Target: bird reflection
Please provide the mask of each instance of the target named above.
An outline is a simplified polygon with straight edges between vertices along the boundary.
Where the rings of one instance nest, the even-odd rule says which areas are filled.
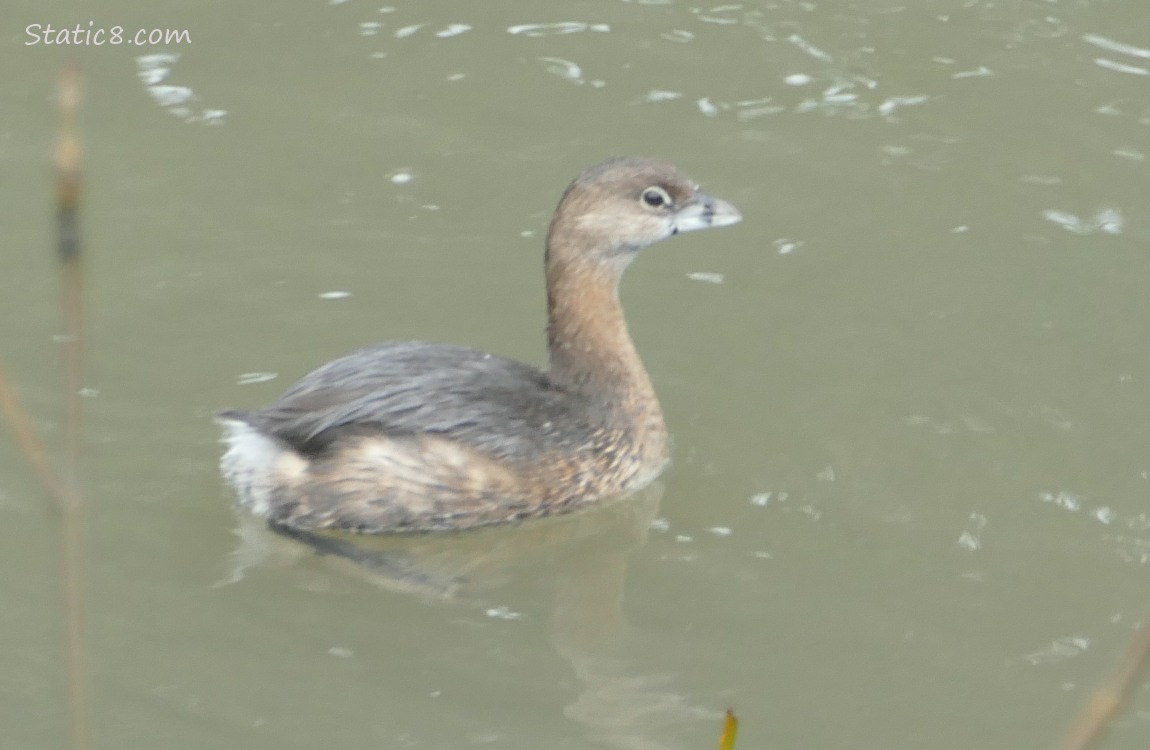
[[[661,499],[662,485],[658,483],[641,492],[591,511],[565,517],[455,535],[365,537],[268,528],[263,521],[240,513],[240,544],[233,556],[233,571],[223,584],[239,581],[253,566],[288,562],[315,555],[344,574],[364,579],[381,588],[440,604],[481,609],[492,617],[514,617],[518,614],[496,605],[500,592],[525,576],[537,581],[541,571],[558,571],[550,581],[554,598],[547,633],[555,652],[567,662],[580,685],[577,696],[564,707],[565,717],[585,727],[590,740],[623,750],[652,750],[666,746],[651,738],[652,733],[667,726],[713,718],[714,712],[690,705],[674,688],[672,676],[646,673],[633,656],[644,637],[630,628],[623,609],[628,557],[644,544]]]

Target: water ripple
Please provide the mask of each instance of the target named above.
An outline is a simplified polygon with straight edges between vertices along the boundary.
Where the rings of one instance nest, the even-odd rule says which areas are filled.
[[[1096,34],[1086,34],[1081,37],[1086,42],[1111,52],[1133,56],[1146,59],[1150,59],[1150,49],[1138,47],[1107,38]]]
[[[1098,232],[1114,235],[1121,234],[1124,227],[1124,219],[1122,214],[1117,208],[1105,208],[1100,210],[1092,217],[1084,219],[1068,212],[1054,209],[1046,209],[1042,214],[1045,219],[1060,226],[1066,230],[1081,235],[1088,235]]]
[[[777,96],[768,96],[732,101],[720,101],[710,97],[703,97],[695,100],[696,107],[703,116],[714,117],[729,111],[741,122],[788,112],[803,114],[817,112],[826,115],[844,115],[856,119],[879,117],[894,121],[896,111],[934,102],[934,98],[925,94],[908,94],[878,97],[879,84],[874,78],[858,75],[850,76],[837,75],[823,78],[825,87],[820,93],[805,93],[801,100],[788,99],[782,91]],[[808,87],[820,79],[806,73],[790,73],[783,78],[783,84],[796,89]]]
[[[917,95],[915,96],[896,96],[887,99],[879,105],[878,112],[885,117],[893,113],[895,109],[902,107],[918,105],[926,102],[929,98],[924,95]],[[824,100],[828,99],[824,95]]]
[[[989,77],[994,75],[994,71],[984,66],[979,66],[978,68],[965,71],[961,71],[952,75],[951,78],[957,80],[967,78],[972,78]]]
[[[1035,666],[1061,662],[1076,657],[1089,648],[1090,639],[1080,636],[1065,636],[1054,640],[1047,646],[1037,651],[1021,656],[1022,660],[1026,661]]]
[[[664,39],[670,41],[684,43],[692,41],[695,37],[694,33],[684,30],[676,29],[669,32],[666,32],[660,35]]]
[[[782,491],[777,492],[771,491],[767,491],[753,495],[750,501],[753,506],[760,507],[765,507],[774,502],[784,502],[789,498],[789,493]]]
[[[713,24],[722,25],[733,25],[739,23],[740,19],[725,15],[743,9],[743,5],[722,5],[707,9],[694,9],[693,12],[697,14],[700,21]]]
[[[1112,530],[1101,538],[1111,544],[1116,555],[1125,562],[1140,565],[1150,564],[1150,540],[1145,536],[1150,527],[1150,519],[1145,512],[1129,515],[1123,515],[1109,505],[1093,505],[1088,508],[1088,501],[1085,496],[1066,490],[1038,492],[1038,499],[1042,502],[1072,513],[1085,513],[1088,518]]]
[[[586,83],[583,74],[582,68],[576,63],[566,59],[554,57],[541,57],[537,59],[543,64],[546,71],[563,79],[581,85]],[[602,85],[601,81],[596,81],[592,83]]]
[[[611,27],[607,24],[590,24],[582,22],[553,22],[555,23],[525,24],[510,26],[507,30],[509,34],[531,37],[538,37],[562,35],[591,31],[598,32],[609,32]]]
[[[1097,58],[1093,61],[1100,67],[1117,72],[1143,76],[1150,75],[1150,71],[1146,68],[1120,63],[1104,58]]]
[[[982,549],[982,534],[987,525],[987,518],[984,514],[973,512],[969,516],[967,529],[962,532],[957,540],[956,545],[961,549],[968,552],[974,552]]]
[[[830,63],[834,61],[833,56],[809,42],[804,38],[797,34],[792,34],[786,40],[807,54],[821,61]]]
[[[278,377],[278,374],[273,372],[250,372],[239,375],[237,379],[237,384],[244,385],[256,384],[270,381]]]
[[[394,33],[395,38],[400,39],[408,37],[414,34],[426,25],[424,22],[420,24],[414,24],[399,28]]]
[[[192,87],[172,84],[166,82],[181,55],[174,53],[156,53],[137,57],[137,75],[154,101],[173,115],[188,123],[216,125],[224,121],[228,110],[202,108],[197,111],[190,105],[197,98]]]
[[[448,38],[460,35],[472,29],[471,25],[460,23],[454,23],[434,33],[438,38]]]
[[[679,99],[683,97],[682,92],[663,90],[651,90],[640,99],[641,102],[655,103],[671,101]]]
[[[1127,72],[1127,74],[1134,76],[1150,76],[1150,70],[1134,66],[1130,66],[1123,62],[1117,62],[1104,58],[1095,58],[1093,63],[1100,68],[1104,68],[1116,72]]]

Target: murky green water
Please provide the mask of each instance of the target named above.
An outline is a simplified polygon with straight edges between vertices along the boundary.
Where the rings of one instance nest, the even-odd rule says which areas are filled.
[[[1150,150],[1150,9],[1114,2],[767,2],[704,7],[677,2],[331,4],[14,3],[0,32],[0,230],[6,261],[0,281],[0,355],[47,439],[59,444],[57,283],[49,255],[51,86],[64,59],[80,60],[87,78],[85,231],[90,259],[86,481],[88,636],[95,747],[232,748],[713,748],[727,705],[742,715],[741,748],[1050,748],[1145,615],[1150,538],[1150,220],[1146,158]],[[318,363],[366,343],[399,337],[462,342],[539,363],[543,358],[542,232],[562,188],[583,166],[613,154],[665,156],[745,212],[741,226],[658,245],[632,268],[622,290],[632,330],[663,401],[676,444],[674,465],[651,497],[557,525],[422,542],[406,552],[434,561],[430,590],[398,592],[366,574],[250,533],[243,535],[216,473],[215,409],[261,405]],[[60,747],[64,731],[57,541],[37,484],[6,437],[0,444],[0,721],[8,748]],[[28,46],[27,24],[88,25],[188,29],[190,42],[165,46]],[[1144,683],[1105,747],[1144,748],[1150,735],[1150,700]]]

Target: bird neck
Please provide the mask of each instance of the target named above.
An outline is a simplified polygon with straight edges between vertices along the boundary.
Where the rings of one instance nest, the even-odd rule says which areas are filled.
[[[547,263],[549,375],[556,384],[589,395],[604,398],[614,403],[641,401],[657,405],[652,385],[628,331],[618,294],[619,282],[625,262],[597,262],[586,259],[605,256],[578,251],[553,240],[548,243]]]

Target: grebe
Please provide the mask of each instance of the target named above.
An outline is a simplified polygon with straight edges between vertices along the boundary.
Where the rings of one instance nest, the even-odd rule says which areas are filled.
[[[225,431],[221,472],[236,490],[238,504],[277,527],[307,531],[329,530],[378,534],[461,530],[569,512],[603,499],[639,489],[653,481],[668,462],[667,432],[656,394],[628,333],[617,294],[621,275],[641,249],[680,232],[732,225],[742,218],[735,206],[707,194],[669,163],[643,158],[615,158],[589,168],[570,184],[558,205],[547,236],[545,262],[548,308],[549,367],[543,371],[520,362],[460,346],[411,341],[373,345],[331,362],[303,378],[270,407],[251,412],[227,411],[217,416]]]

